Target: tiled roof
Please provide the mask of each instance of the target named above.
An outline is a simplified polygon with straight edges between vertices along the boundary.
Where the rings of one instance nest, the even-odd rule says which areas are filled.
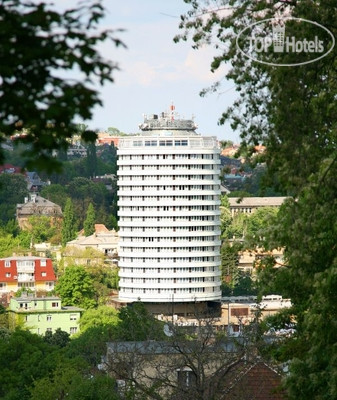
[[[226,390],[226,400],[286,400],[285,393],[281,388],[281,382],[282,378],[280,374],[272,368],[263,362],[259,361],[254,363],[242,361],[235,369],[234,374],[235,377]]]
[[[45,281],[56,281],[56,276],[53,267],[51,259],[47,259],[39,257],[33,257],[29,256],[25,257],[21,256],[17,257],[16,256],[0,259],[0,282],[17,282],[18,274],[16,261],[34,261],[34,282]],[[46,266],[41,266],[41,260],[46,260]],[[6,260],[10,262],[10,266],[6,268],[5,264]],[[41,275],[45,272],[45,276]]]
[[[17,205],[17,212],[19,216],[28,215],[45,215],[60,216],[62,215],[62,211],[60,206],[36,194],[31,200],[25,203]]]
[[[35,281],[54,281],[56,280],[56,276],[52,265],[52,260],[48,259],[45,267],[42,267],[38,261],[35,265]],[[45,271],[46,275],[46,276],[41,275]]]

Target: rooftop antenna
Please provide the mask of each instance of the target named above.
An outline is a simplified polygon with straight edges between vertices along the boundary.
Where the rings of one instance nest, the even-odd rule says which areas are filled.
[[[170,108],[171,114],[171,120],[174,120],[174,113],[175,107],[172,101]]]

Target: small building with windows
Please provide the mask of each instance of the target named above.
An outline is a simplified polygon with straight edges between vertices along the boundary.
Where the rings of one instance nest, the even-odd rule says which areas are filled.
[[[38,257],[29,255],[30,256],[18,256],[14,255],[10,257],[0,259],[0,294],[15,292],[21,289],[29,289],[32,291],[48,292],[54,289],[55,285],[57,279],[53,267],[51,258]]]
[[[228,198],[229,201],[230,210],[232,217],[237,213],[241,213],[250,214],[262,207],[280,207],[283,203],[288,197],[244,197],[242,198],[236,197]]]
[[[63,217],[62,210],[60,206],[42,197],[36,193],[29,195],[29,197],[25,197],[23,204],[17,204],[16,209],[16,217],[19,227],[23,230],[27,230],[31,228],[30,217],[40,217],[44,216],[49,218],[52,224],[56,224],[62,221]]]
[[[22,326],[27,329],[32,333],[43,335],[48,331],[54,333],[58,328],[72,335],[80,331],[79,322],[83,309],[71,306],[63,306],[60,297],[36,297],[30,294],[26,294],[16,298],[11,298],[8,311],[9,315],[9,323],[10,329],[15,329],[16,326]]]

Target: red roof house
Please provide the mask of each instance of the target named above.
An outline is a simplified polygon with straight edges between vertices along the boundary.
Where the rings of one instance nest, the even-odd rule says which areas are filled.
[[[47,258],[31,256],[14,256],[0,259],[0,294],[15,292],[21,289],[26,288],[35,291],[49,291],[53,290],[57,279],[53,267],[51,259]]]

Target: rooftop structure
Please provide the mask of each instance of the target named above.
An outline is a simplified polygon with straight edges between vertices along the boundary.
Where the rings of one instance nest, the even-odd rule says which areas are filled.
[[[144,132],[155,131],[157,135],[159,131],[179,131],[180,135],[184,130],[189,134],[197,129],[197,125],[195,124],[193,119],[185,119],[181,118],[179,114],[173,110],[175,110],[174,104],[170,106],[170,111],[159,114],[144,115],[144,122],[139,125],[139,128]]]

